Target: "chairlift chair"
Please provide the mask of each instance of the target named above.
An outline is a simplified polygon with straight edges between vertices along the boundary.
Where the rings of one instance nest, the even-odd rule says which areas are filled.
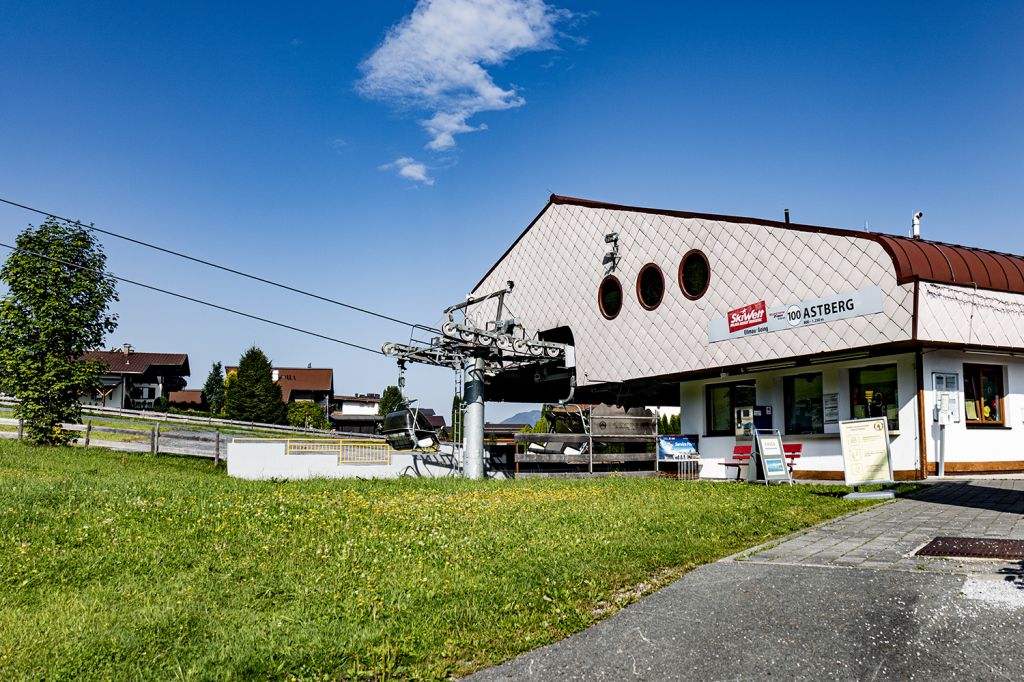
[[[435,452],[439,450],[440,442],[437,431],[430,423],[426,416],[422,414],[417,408],[407,407],[387,414],[383,420],[381,432],[392,449],[399,451],[410,451]]]

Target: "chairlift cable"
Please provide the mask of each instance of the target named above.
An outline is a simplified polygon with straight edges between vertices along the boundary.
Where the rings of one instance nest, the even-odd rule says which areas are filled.
[[[351,310],[413,328],[420,328],[439,333],[438,329],[406,321],[367,309],[284,284],[256,275],[248,273],[138,239],[53,213],[32,207],[0,197],[2,203],[48,217],[53,217],[82,228],[97,232],[181,258],[266,284],[346,308]]]
[[[0,246],[5,248],[48,260],[69,267],[109,277],[115,280],[127,283],[171,296],[276,326],[379,355],[384,355],[382,351],[339,339],[315,332],[265,318],[224,306],[119,276],[106,272],[97,271],[56,258],[0,242]]]

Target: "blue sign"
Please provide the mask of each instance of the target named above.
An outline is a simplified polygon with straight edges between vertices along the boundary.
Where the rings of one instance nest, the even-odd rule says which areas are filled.
[[[698,437],[690,435],[671,435],[667,436],[659,436],[658,441],[658,449],[659,459],[666,460],[695,459],[699,457],[699,454],[697,445]]]

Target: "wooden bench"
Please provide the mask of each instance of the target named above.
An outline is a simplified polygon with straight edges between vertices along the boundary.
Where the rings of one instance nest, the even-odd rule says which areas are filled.
[[[752,445],[736,445],[733,450],[732,456],[732,460],[723,462],[723,467],[736,467],[736,480],[740,480],[740,467],[749,465],[752,449]],[[803,444],[799,443],[784,443],[783,448],[784,452],[790,472],[792,472],[796,460],[800,458],[802,454]]]

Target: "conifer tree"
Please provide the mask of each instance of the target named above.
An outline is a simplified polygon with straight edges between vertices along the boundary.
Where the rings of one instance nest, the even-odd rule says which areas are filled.
[[[208,375],[203,389],[210,412],[216,414],[222,410],[224,405],[225,378],[221,362],[214,362]]]
[[[280,386],[273,381],[271,363],[264,353],[254,345],[246,351],[241,358],[234,380],[226,382],[224,412],[229,419],[274,424],[287,424],[287,407],[283,402]]]

